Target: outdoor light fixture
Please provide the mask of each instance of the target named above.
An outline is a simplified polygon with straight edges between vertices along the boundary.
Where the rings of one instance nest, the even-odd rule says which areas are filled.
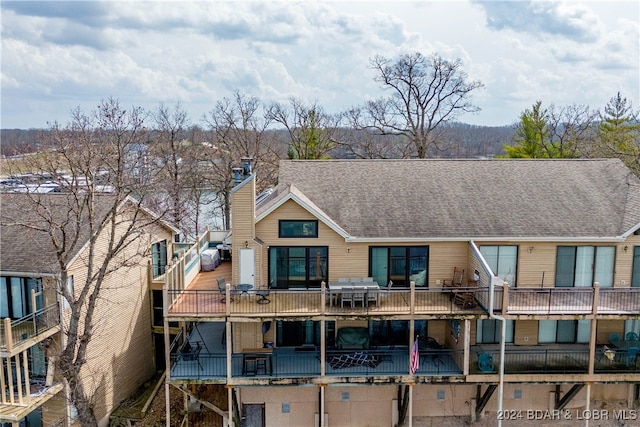
[[[627,252],[628,248],[629,247],[625,245],[624,250],[625,254]]]
[[[247,248],[248,248],[248,241],[245,241],[244,243],[244,247]]]
[[[528,248],[528,252],[531,253],[532,253],[534,248],[533,246],[529,246]]]

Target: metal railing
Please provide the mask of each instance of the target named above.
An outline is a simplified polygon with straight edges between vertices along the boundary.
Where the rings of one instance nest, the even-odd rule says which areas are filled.
[[[37,336],[51,329],[60,325],[59,308],[57,302],[37,311],[24,317],[9,322],[0,322],[0,348],[4,348],[9,350],[27,340]],[[10,334],[7,330],[6,324],[9,324],[10,330]]]
[[[582,349],[508,349],[504,356],[505,374],[542,373],[587,373],[589,362],[589,352],[588,348]],[[470,372],[477,373],[497,373],[497,367],[500,362],[499,357],[499,351],[495,350],[487,351],[475,352],[470,367]],[[489,369],[481,370],[478,364],[478,358],[481,353],[489,354],[493,362],[494,370]]]
[[[325,375],[329,377],[370,376],[400,376],[409,374],[409,351],[408,346],[394,349],[374,349],[362,350],[330,349],[325,352]],[[266,366],[256,371],[255,367],[248,369],[244,353],[233,353],[231,357],[232,377],[241,378],[317,378],[321,373],[320,349],[315,348],[310,351],[295,351],[292,347],[284,349],[274,349],[273,353],[266,356]],[[209,380],[213,382],[224,382],[227,377],[227,364],[226,353],[199,353],[197,358],[184,357],[179,353],[172,353],[171,358],[171,370],[170,377],[174,380]],[[420,366],[414,375],[424,376],[461,375],[462,371],[457,360],[462,358],[463,350],[435,349],[420,351]]]

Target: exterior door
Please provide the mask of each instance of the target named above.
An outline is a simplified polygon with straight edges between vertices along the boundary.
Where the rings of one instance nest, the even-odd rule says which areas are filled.
[[[239,250],[240,265],[239,263],[239,283],[246,284],[252,284],[255,288],[255,252],[253,248],[243,248]]]

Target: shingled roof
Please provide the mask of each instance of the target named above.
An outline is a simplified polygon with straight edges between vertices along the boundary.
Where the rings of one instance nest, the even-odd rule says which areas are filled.
[[[638,228],[640,224],[640,181],[619,159],[527,160],[476,160],[407,159],[401,160],[367,160],[281,161],[278,190],[258,208],[260,213],[266,210],[293,189],[300,192],[339,227],[355,238],[459,239],[502,238],[571,240],[582,239],[617,238]]]
[[[42,206],[41,211],[60,224],[73,217],[68,214],[70,206],[74,205],[66,199],[72,195],[61,193],[50,193],[29,195],[17,193],[0,193],[0,270],[5,274],[9,272],[50,275],[59,273],[55,249],[47,232],[35,230],[26,226],[27,223],[44,227],[45,223],[35,210],[32,198],[37,197]],[[80,237],[78,243],[68,255],[70,259],[77,254],[90,237],[88,227],[84,224],[77,224],[70,221],[64,228],[70,239],[75,232],[74,227],[80,226]],[[96,198],[96,219],[104,219],[115,200],[114,196],[108,195],[101,195]]]

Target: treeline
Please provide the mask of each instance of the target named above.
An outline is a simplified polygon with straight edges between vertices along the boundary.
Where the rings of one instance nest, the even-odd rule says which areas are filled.
[[[515,134],[514,126],[479,126],[457,122],[444,126],[442,137],[443,143],[442,149],[435,149],[430,152],[430,157],[452,158],[464,158],[493,157],[505,154],[504,146],[513,144],[513,138]],[[48,129],[1,129],[0,134],[0,154],[5,157],[34,153],[44,148],[49,139],[46,134],[52,131]],[[216,138],[209,135],[209,131],[199,126],[193,126],[183,132],[186,138],[197,143],[212,141]],[[340,147],[335,147],[331,152],[331,158],[355,158],[350,151]],[[284,148],[288,145],[288,136],[285,130],[272,130],[275,139],[279,141]],[[342,129],[341,132],[348,136],[349,140],[357,139],[361,131],[354,129]],[[381,141],[391,143],[396,137],[389,135],[379,137]]]

